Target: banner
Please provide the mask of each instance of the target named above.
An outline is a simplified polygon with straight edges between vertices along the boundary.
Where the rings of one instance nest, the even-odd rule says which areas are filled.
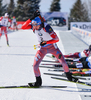
[[[21,29],[21,28],[25,21],[17,21],[17,26],[18,30]],[[12,24],[10,28],[12,31],[13,28]]]
[[[20,29],[21,29],[21,28],[25,21],[17,21],[17,28]]]
[[[74,27],[82,29],[87,31],[91,31],[91,22],[71,22],[70,27],[71,31],[73,26]]]
[[[43,18],[44,16],[44,18],[48,24],[52,25],[53,26],[66,26],[64,25],[68,26],[68,13],[64,12],[42,12],[41,14]]]

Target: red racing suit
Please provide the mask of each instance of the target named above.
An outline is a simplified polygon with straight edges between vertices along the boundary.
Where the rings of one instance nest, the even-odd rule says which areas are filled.
[[[4,26],[0,28],[0,38],[2,35],[3,30],[5,35],[6,37],[7,42],[8,41],[7,32],[7,28],[8,22],[12,22],[11,21],[9,18],[5,18],[4,16],[2,17],[0,17],[0,25],[2,25]]]
[[[40,50],[38,50],[35,56],[33,66],[34,72],[36,77],[40,76],[41,74],[40,75],[39,65],[42,60],[47,53],[50,53],[54,55],[59,61],[62,65],[65,72],[69,72],[69,69],[67,64],[65,60],[64,61],[64,56],[63,55],[57,46],[56,42],[60,41],[59,40],[58,36],[56,34],[50,26],[51,25],[49,25],[46,23],[44,23],[44,27],[40,27],[40,29],[38,30],[33,30],[36,35],[38,39],[39,45],[42,41],[46,41],[47,44],[43,46],[40,47]],[[32,22],[31,21],[30,19],[28,20],[22,25],[21,29],[32,29],[32,25],[28,23]]]
[[[91,56],[91,52],[87,49],[86,49],[81,52],[76,52],[72,54],[66,55],[64,55],[64,57],[69,58],[79,58]]]

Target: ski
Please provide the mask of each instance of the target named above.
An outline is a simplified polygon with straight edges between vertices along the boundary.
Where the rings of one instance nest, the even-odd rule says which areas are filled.
[[[54,69],[55,71],[55,69],[63,71],[62,70],[60,70],[64,68],[59,66],[59,67],[50,66],[52,67],[48,66],[41,65],[38,67],[43,68],[47,68]],[[79,69],[73,68],[69,68],[69,69],[75,71]]]
[[[41,68],[51,68],[47,71],[55,71],[60,72],[64,72],[64,70],[59,67],[55,67],[43,66],[38,66]],[[72,69],[70,69],[71,73],[72,71],[76,71],[78,70]]]
[[[90,77],[84,76],[86,77],[80,76],[76,76],[72,75],[72,77],[84,80],[91,80],[91,77]],[[51,75],[55,76],[66,77],[66,75],[59,74],[47,73],[43,73],[46,75]]]
[[[55,61],[47,60],[42,60],[42,62],[46,62],[51,64],[41,64],[44,65],[52,65],[56,67],[62,67],[62,66],[59,61]],[[67,63],[70,69],[71,68],[75,68],[76,66],[75,67],[76,63],[77,62],[71,62],[67,61]]]
[[[51,65],[55,67],[61,67],[63,66],[59,63],[57,63],[53,62],[53,63],[46,64],[46,63],[43,64],[42,62],[41,65]],[[71,68],[74,66],[71,67],[70,65],[72,65],[74,63],[69,63],[71,64],[69,65],[68,63],[69,68]],[[50,61],[49,60],[49,62],[50,62]]]
[[[60,72],[64,72],[64,70],[58,69],[49,69],[48,71]],[[74,70],[70,69],[70,72],[76,71],[78,70],[76,70],[72,69]]]
[[[59,72],[64,72],[64,70],[58,69],[48,69],[48,71],[52,71]]]
[[[61,63],[58,61],[53,61],[49,60],[51,61],[47,60],[42,60],[42,62],[46,62],[55,63]]]
[[[45,56],[51,58],[55,60],[56,58],[56,57],[52,55],[50,56],[51,55],[47,55]],[[64,57],[66,61],[67,59],[67,61],[72,60],[76,58],[66,58]]]
[[[19,86],[0,86],[0,89],[9,88],[29,88],[29,86],[27,85],[21,85]]]
[[[50,78],[55,79],[63,81],[70,82],[83,85],[90,86],[91,86],[91,83],[79,81],[76,82],[70,81],[66,79],[56,77],[52,77]]]
[[[56,67],[52,66],[54,67],[50,66],[52,67],[48,66],[41,65],[38,67],[45,68],[50,68],[56,70],[54,69],[58,69],[59,70],[63,68],[63,67],[58,66]],[[79,71],[79,70],[83,72],[91,70],[91,69],[85,69],[73,68],[69,68],[70,72],[71,70],[74,71]]]
[[[49,75],[58,76],[66,77],[66,76],[59,74],[48,73],[44,73],[45,75]]]
[[[49,68],[54,69],[63,68],[61,67],[54,67],[44,66],[40,66],[38,67],[45,68]]]
[[[14,88],[12,89],[17,88],[66,88],[68,86],[38,86],[40,87],[36,86],[31,87],[28,85],[25,85],[21,86],[1,86],[0,89],[9,89]]]
[[[59,62],[59,64],[51,63],[47,64],[49,63],[41,63],[42,66],[45,67],[43,66],[47,67],[44,65],[49,65],[47,66],[52,65],[53,67],[62,68],[62,66]],[[83,71],[84,69],[84,71],[87,70],[85,71],[91,70],[91,69],[81,68],[68,68],[74,70],[79,70]],[[50,68],[50,67],[49,66],[49,68]]]
[[[59,61],[54,59],[55,60],[42,60],[42,62],[48,62],[57,63],[61,63]],[[70,59],[65,59],[66,62],[72,63],[76,63],[77,62]]]
[[[52,65],[56,67],[56,65],[59,66],[63,67],[62,66],[59,62],[59,64],[50,64],[44,63],[46,64],[42,63],[40,64],[43,65]]]
[[[49,62],[53,62],[53,63],[49,63],[49,64],[46,63],[41,63],[41,65],[52,65],[56,67],[62,67],[62,65],[60,64],[60,62],[58,64],[57,61],[49,61]],[[73,62],[67,62],[67,64],[72,65],[73,64]],[[43,62],[46,62],[44,59]],[[75,63],[75,62],[74,63]]]

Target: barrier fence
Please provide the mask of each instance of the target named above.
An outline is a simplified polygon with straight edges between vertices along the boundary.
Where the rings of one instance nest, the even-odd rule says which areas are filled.
[[[18,30],[20,30],[25,21],[17,21],[17,26]],[[12,24],[10,28],[12,31],[13,27]]]
[[[91,43],[91,32],[87,31],[74,27],[72,27],[72,34],[73,34],[77,37],[83,41],[88,45],[90,45]]]

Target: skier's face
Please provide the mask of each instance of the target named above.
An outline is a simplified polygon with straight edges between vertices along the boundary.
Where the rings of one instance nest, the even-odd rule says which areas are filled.
[[[33,26],[33,29],[38,30],[40,27],[40,25],[36,25],[38,26]]]
[[[8,17],[9,16],[4,17],[7,19]]]

